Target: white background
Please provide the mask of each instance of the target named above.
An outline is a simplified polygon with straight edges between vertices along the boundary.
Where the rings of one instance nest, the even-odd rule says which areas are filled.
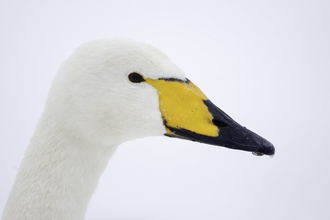
[[[240,123],[263,136],[276,146],[276,154],[274,158],[254,156],[250,153],[163,137],[146,138],[122,144],[110,162],[90,203],[86,218],[90,220],[117,219],[160,219],[164,220],[201,219],[249,219],[253,220],[304,219],[330,219],[330,147],[329,143],[330,129],[329,105],[330,95],[330,5],[329,1],[311,0],[243,1],[234,0],[220,1],[134,1],[130,0],[112,1],[63,1],[17,1],[1,0],[0,5],[0,191],[0,211],[2,212],[20,163],[43,107],[52,80],[62,62],[83,42],[103,38],[126,37],[152,44],[164,52],[186,73],[187,77],[200,87],[211,100]]]

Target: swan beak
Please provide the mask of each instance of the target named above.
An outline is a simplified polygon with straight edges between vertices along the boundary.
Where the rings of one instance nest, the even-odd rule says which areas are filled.
[[[166,128],[166,136],[190,140],[213,145],[225,147],[238,150],[249,151],[256,155],[260,156],[265,154],[271,156],[275,154],[275,148],[271,143],[262,137],[239,124],[209,100],[198,87],[188,80],[184,81],[178,79],[168,78],[155,80],[153,79],[146,79],[146,82],[152,85],[158,90],[160,103],[160,108],[162,115],[164,124]]]

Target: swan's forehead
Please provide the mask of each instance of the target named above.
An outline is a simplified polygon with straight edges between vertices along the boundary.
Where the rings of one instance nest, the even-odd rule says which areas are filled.
[[[103,64],[103,68],[116,69],[118,74],[133,72],[138,72],[146,78],[158,79],[159,78],[177,78],[182,80],[186,80],[184,74],[179,67],[172,62],[165,54],[153,46],[143,43],[127,39],[107,39],[105,40],[101,40],[88,43],[82,46],[79,52],[81,52],[86,59],[88,57],[90,64],[97,65]]]
[[[126,45],[126,50],[121,51],[125,63],[126,60],[127,64],[128,72],[132,71],[136,71],[142,74],[146,78],[158,79],[159,78],[175,78],[185,80],[184,73],[163,53],[159,50],[152,46],[141,43],[135,42],[131,45]]]

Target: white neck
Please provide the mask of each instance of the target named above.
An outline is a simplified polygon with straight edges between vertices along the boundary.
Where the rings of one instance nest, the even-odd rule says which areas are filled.
[[[3,214],[3,220],[30,219],[28,220],[47,219],[66,219],[70,220],[83,219],[86,212],[89,201],[97,185],[99,178],[106,167],[109,160],[116,150],[118,145],[102,146],[89,143],[76,137],[68,136],[69,132],[57,127],[52,127],[48,125],[47,120],[41,120],[26,152]]]

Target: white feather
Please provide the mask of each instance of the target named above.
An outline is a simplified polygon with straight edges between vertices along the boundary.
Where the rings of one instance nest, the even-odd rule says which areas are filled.
[[[141,73],[144,77],[153,79],[171,77],[185,79],[183,72],[163,53],[149,45],[126,39],[114,39],[112,40],[101,40],[88,43],[78,48],[72,56],[61,67],[53,83],[42,115],[24,157],[3,214],[3,220],[42,219],[83,219],[90,199],[97,185],[98,181],[108,162],[120,143],[137,138],[156,135],[163,135],[165,131],[159,108],[159,99],[156,89],[147,84],[134,84],[129,81],[127,75],[134,71]]]

